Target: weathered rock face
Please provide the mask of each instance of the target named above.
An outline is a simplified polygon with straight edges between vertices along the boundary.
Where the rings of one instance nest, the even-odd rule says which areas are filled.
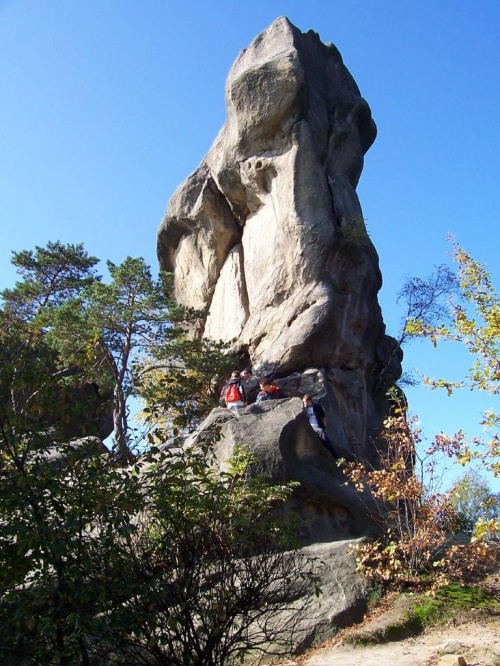
[[[371,590],[370,582],[355,570],[353,548],[360,544],[360,540],[341,540],[334,543],[315,544],[301,549],[301,555],[305,558],[314,560],[313,569],[322,592],[318,598],[311,596],[312,590],[305,594],[300,579],[296,582],[298,589],[288,607],[275,614],[269,624],[279,631],[289,631],[289,653],[300,654],[311,647],[322,643],[336,635],[340,629],[360,621],[366,611]],[[273,655],[276,646],[269,644],[269,655],[257,663],[277,663]],[[283,645],[277,653],[283,656]],[[286,662],[290,666],[295,665],[296,661]]]
[[[299,518],[298,534],[302,544],[308,544],[357,537],[374,532],[374,517],[378,508],[368,494],[360,495],[352,485],[346,485],[346,479],[336,460],[313,431],[303,413],[301,400],[296,397],[253,404],[237,413],[227,409],[215,409],[202,425],[200,431],[192,435],[186,442],[187,446],[196,445],[200,440],[210,436],[214,425],[220,428],[220,438],[214,448],[218,466],[224,470],[227,461],[234,453],[236,446],[243,445],[258,459],[252,473],[263,473],[274,485],[296,481],[300,483],[286,506],[286,511],[293,511]]]
[[[361,535],[375,534],[378,524],[372,517],[379,511],[370,495],[357,493],[353,486],[346,485],[342,468],[313,431],[303,413],[301,400],[297,398],[285,398],[251,405],[237,412],[226,409],[214,409],[197,431],[184,441],[183,446],[196,446],[207,440],[213,442],[215,431],[219,438],[213,445],[214,465],[223,471],[227,466],[227,461],[235,452],[235,447],[243,445],[253,454],[257,462],[249,472],[253,474],[264,474],[272,483],[283,484],[291,481],[300,482],[283,508],[285,514],[292,512],[298,519],[298,536],[302,545],[301,556],[314,559],[314,571],[318,578],[322,593],[316,600],[310,589],[298,591],[290,600],[290,605],[270,621],[280,629],[287,628],[291,618],[293,629],[290,636],[290,651],[299,653],[311,646],[331,638],[341,628],[360,620],[366,608],[370,587],[368,580],[355,570],[354,557],[350,549],[360,542],[352,541]],[[295,384],[308,389],[319,387],[323,379],[316,371],[310,371],[288,378],[287,388],[291,390]],[[180,442],[173,440],[171,446],[178,446]],[[301,607],[299,617],[293,612]]]
[[[371,439],[379,431],[387,411],[386,389],[400,374],[400,356],[395,351],[395,341],[386,336],[377,296],[381,281],[377,254],[366,231],[356,189],[366,151],[377,136],[369,107],[333,44],[324,45],[313,31],[304,34],[283,17],[278,19],[241,52],[230,71],[226,86],[227,121],[198,169],[180,185],[170,202],[158,236],[158,256],[162,270],[174,272],[176,297],[186,305],[206,309],[206,317],[200,324],[200,332],[210,339],[235,340],[243,359],[253,365],[255,374],[270,374],[287,384],[289,375],[312,367],[323,376],[321,391],[315,393],[337,425],[337,442],[348,455],[360,457],[373,450]],[[303,387],[287,395],[300,395]]]

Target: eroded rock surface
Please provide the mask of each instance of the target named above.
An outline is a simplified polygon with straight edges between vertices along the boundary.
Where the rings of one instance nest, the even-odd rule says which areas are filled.
[[[289,645],[291,653],[300,654],[312,646],[320,644],[336,635],[341,629],[361,620],[366,609],[371,587],[368,581],[360,573],[355,571],[353,549],[360,544],[360,540],[343,540],[332,543],[315,544],[301,549],[302,558],[313,560],[313,570],[318,579],[321,594],[316,598],[313,594],[304,595],[304,591],[300,589],[288,608],[274,615],[270,622],[279,629],[290,630]],[[270,654],[262,661],[267,664],[271,658],[273,664],[279,663],[272,658],[273,646],[269,645]],[[296,608],[300,608],[300,613],[293,613]],[[290,666],[296,662],[286,662]]]
[[[368,592],[367,583],[354,569],[349,539],[377,533],[382,517],[373,499],[346,483],[343,469],[314,432],[303,413],[301,397],[308,392],[326,408],[328,435],[338,457],[378,463],[377,440],[390,407],[387,390],[401,375],[401,354],[394,339],[387,336],[376,294],[382,286],[377,254],[366,231],[356,190],[365,154],[377,135],[369,107],[333,44],[324,45],[313,31],[304,34],[284,18],[279,18],[240,53],[229,74],[226,86],[227,121],[198,169],[180,185],[170,202],[158,236],[158,256],[162,270],[174,272],[176,297],[181,303],[207,311],[197,330],[208,339],[234,342],[243,365],[253,365],[254,379],[246,384],[250,401],[257,395],[257,377],[267,375],[280,387],[285,399],[251,405],[237,412],[217,408],[183,445],[194,446],[211,437],[214,426],[221,431],[213,462],[222,470],[238,445],[247,447],[258,460],[252,471],[266,474],[272,483],[299,482],[283,511],[297,514],[302,552],[317,556],[323,596],[301,616],[293,646],[297,652],[328,637],[362,615]],[[288,615],[275,619],[282,626]]]
[[[374,529],[373,519],[378,509],[369,496],[359,494],[351,484],[346,484],[343,468],[326,448],[310,426],[302,411],[302,404],[300,398],[285,398],[251,405],[237,412],[223,408],[213,410],[200,429],[187,440],[186,446],[197,445],[202,439],[211,438],[214,426],[220,427],[220,438],[214,448],[218,466],[223,469],[237,446],[245,446],[258,461],[253,468],[253,473],[263,473],[272,483],[283,484],[292,481],[300,482],[286,506],[285,512],[292,511],[299,517],[298,533],[302,544],[331,541],[340,538],[345,539],[373,533]]]
[[[292,388],[286,395],[302,395],[305,387],[300,383],[294,388],[294,377],[308,369],[322,375],[322,382],[313,393],[326,407],[333,442],[349,457],[374,457],[373,439],[378,433],[389,408],[385,390],[399,377],[401,356],[393,339],[387,336],[376,294],[382,285],[377,254],[367,233],[356,191],[365,154],[377,135],[370,109],[334,45],[322,43],[316,32],[303,33],[282,16],[238,55],[226,82],[227,120],[202,163],[178,188],[170,202],[158,236],[158,255],[161,268],[174,273],[176,298],[186,305],[207,309],[198,331],[209,339],[234,340],[243,362],[253,365],[254,376],[266,374]]]

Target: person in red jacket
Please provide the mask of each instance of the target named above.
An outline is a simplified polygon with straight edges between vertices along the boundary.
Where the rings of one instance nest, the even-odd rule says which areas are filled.
[[[278,387],[271,384],[269,380],[263,378],[259,383],[261,390],[258,394],[256,401],[257,403],[269,400],[280,399],[281,397],[280,391]]]

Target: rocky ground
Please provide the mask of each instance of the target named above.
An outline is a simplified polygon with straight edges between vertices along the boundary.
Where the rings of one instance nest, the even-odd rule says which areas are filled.
[[[334,639],[325,645],[315,648],[299,658],[281,662],[282,666],[391,666],[500,666],[500,612],[497,607],[476,609],[472,607],[455,612],[449,617],[415,635],[410,635],[413,629],[407,626],[407,610],[415,602],[414,598],[395,594],[387,599],[369,614],[361,625],[343,631]]]

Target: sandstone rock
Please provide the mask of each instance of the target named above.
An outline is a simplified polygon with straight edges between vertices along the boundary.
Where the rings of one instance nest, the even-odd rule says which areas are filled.
[[[187,304],[208,307],[213,320],[223,318],[219,300],[212,304],[213,289],[230,248],[242,241],[245,294],[240,294],[240,303],[231,293],[226,296],[236,308],[246,310],[243,300],[248,299],[247,321],[238,343],[248,344],[255,365],[270,365],[281,370],[320,364],[337,359],[347,335],[350,358],[356,346],[358,354],[366,354],[366,345],[359,345],[366,334],[379,343],[383,337],[383,326],[375,296],[381,282],[376,253],[366,233],[355,189],[363,164],[363,156],[377,133],[368,107],[334,45],[322,45],[316,32],[302,33],[285,18],[278,19],[236,58],[226,84],[227,122],[202,164],[173,195],[159,233],[158,255],[163,268],[174,272],[178,298]],[[313,336],[321,342],[321,348],[310,349]],[[327,331],[328,344],[322,330],[325,324],[334,331]]]
[[[440,646],[440,650],[443,654],[447,654],[460,653],[463,649],[463,645],[459,642],[455,640],[445,642]]]
[[[314,392],[323,398],[337,447],[348,457],[374,457],[373,437],[378,435],[390,407],[385,392],[401,374],[401,353],[394,339],[387,337],[376,295],[382,283],[377,254],[366,231],[356,189],[363,165],[364,155],[376,137],[376,128],[369,108],[335,46],[322,44],[316,32],[303,33],[282,16],[261,34],[237,57],[226,82],[227,121],[198,169],[181,184],[171,199],[158,234],[158,256],[162,269],[174,272],[176,298],[186,305],[207,309],[198,331],[210,339],[235,340],[235,347],[243,359],[253,365],[256,376],[266,374],[292,388],[299,372],[301,380],[293,396],[311,391],[309,379],[317,377],[322,389]],[[310,377],[304,376],[307,368],[312,368]]]
[[[212,307],[207,318],[205,328],[205,335],[214,340],[221,340],[228,343],[239,337],[248,317],[248,303],[244,279],[243,264],[243,250],[242,245],[238,244],[231,249],[225,261],[215,288],[212,303]]]
[[[338,455],[349,460],[357,459],[376,464],[377,451],[373,444],[382,429],[382,417],[387,413],[388,403],[384,394],[379,394],[378,398],[371,392],[369,383],[361,371],[344,371],[336,369],[316,368],[307,368],[302,372],[296,372],[285,377],[273,379],[274,383],[279,386],[283,397],[301,397],[306,393],[312,395],[314,401],[319,402],[323,407],[327,415],[327,435],[332,442]],[[256,392],[249,391],[250,401],[255,400]]]
[[[336,543],[315,544],[301,550],[300,555],[305,561],[310,561],[321,592],[318,598],[314,594],[314,589],[297,579],[294,592],[289,604],[270,618],[266,625],[268,632],[273,633],[274,628],[286,641],[286,654],[299,654],[311,647],[332,638],[342,628],[362,619],[366,607],[370,589],[366,579],[354,571],[353,558],[349,551],[359,542],[355,541],[341,541]],[[272,655],[283,654],[284,645],[275,645],[266,643],[268,654],[263,658],[259,652],[249,655],[248,663],[277,663]],[[284,553],[285,557],[296,557],[296,553]]]
[[[377,515],[377,508],[369,496],[359,494],[351,485],[347,485],[342,468],[324,446],[312,429],[302,411],[302,402],[297,398],[287,398],[252,405],[237,412],[226,409],[215,409],[201,426],[200,431],[187,439],[186,446],[193,446],[210,437],[214,427],[220,428],[220,440],[213,446],[218,467],[224,470],[228,458],[232,456],[236,446],[245,446],[258,460],[252,472],[265,474],[272,483],[279,484],[297,480],[300,484],[286,504],[285,513],[292,511],[299,516],[298,534],[302,544],[325,542],[370,534],[375,530],[374,519]]]
[[[295,481],[300,483],[282,509],[284,516],[292,512],[298,517],[298,535],[302,546],[300,556],[314,561],[313,567],[322,594],[317,598],[298,581],[297,590],[291,596],[290,603],[272,618],[271,625],[289,632],[291,653],[297,654],[332,637],[342,628],[360,620],[365,612],[371,587],[368,580],[356,571],[352,548],[363,542],[357,536],[374,533],[377,508],[367,496],[359,494],[352,486],[346,484],[342,469],[311,428],[302,410],[302,402],[297,396],[250,405],[238,411],[221,408],[214,409],[197,431],[188,437],[183,446],[195,446],[212,441],[213,464],[221,470],[227,469],[228,459],[234,454],[236,446],[244,446],[254,455],[257,461],[250,471],[251,474],[264,474],[272,483],[279,484]],[[309,368],[303,379],[299,373],[288,386],[300,390],[301,381],[321,390],[324,374]],[[268,645],[269,652],[278,651],[278,646]],[[178,447],[179,440],[170,444]]]
[[[64,467],[68,464],[68,460],[74,455],[79,458],[83,453],[87,457],[91,457],[110,453],[108,449],[98,437],[90,436],[70,440],[66,443],[56,444],[43,450],[41,456],[45,461],[58,467]]]
[[[158,246],[162,268],[175,274],[175,287],[177,300],[190,307],[200,309],[205,307],[212,297],[221,269],[231,248],[241,240],[241,230],[234,218],[227,201],[218,189],[206,166],[202,164],[183,184],[171,199],[167,213],[162,225],[162,232],[159,237]]]
[[[467,666],[467,662],[463,656],[455,654],[446,654],[439,657],[437,664],[437,666]]]
[[[302,613],[295,630],[295,640],[294,653],[300,653],[311,646],[316,645],[333,637],[340,629],[361,620],[366,609],[371,586],[364,577],[355,571],[353,556],[350,551],[360,542],[347,540],[330,543],[314,544],[301,550],[302,555],[309,558],[315,558],[316,563],[315,567],[319,578],[319,585],[323,593],[311,602],[306,612]],[[278,616],[274,620],[279,624],[282,619]]]

